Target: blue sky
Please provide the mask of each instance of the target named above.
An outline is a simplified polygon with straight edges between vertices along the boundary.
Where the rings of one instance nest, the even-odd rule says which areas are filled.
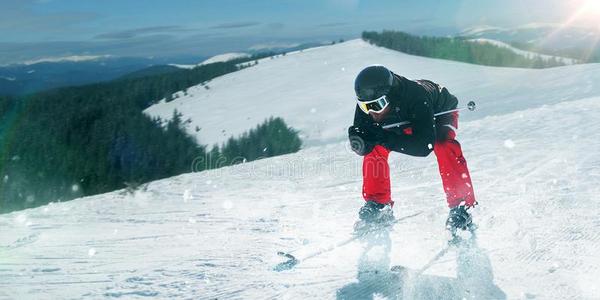
[[[397,29],[422,34],[443,35],[452,34],[473,25],[515,26],[533,22],[559,22],[567,17],[564,7],[561,3],[579,0],[511,0],[497,1],[475,0],[425,0],[421,1],[361,0],[251,0],[186,0],[147,0],[143,1],[109,0],[0,0],[0,54],[5,61],[15,61],[50,56],[88,54],[167,56],[188,54],[201,55],[211,55],[228,51],[242,51],[252,47],[257,48],[267,45],[280,45],[358,37],[363,30]]]

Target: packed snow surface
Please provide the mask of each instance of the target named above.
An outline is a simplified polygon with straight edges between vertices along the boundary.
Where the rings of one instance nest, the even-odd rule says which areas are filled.
[[[192,98],[174,104],[211,126],[224,125],[230,134],[270,115],[282,115],[320,145],[307,147],[298,153],[152,182],[133,194],[121,191],[0,215],[0,298],[15,299],[179,298],[196,299],[363,299],[368,298],[447,299],[600,299],[600,257],[596,254],[600,244],[600,138],[600,94],[598,65],[580,65],[544,70],[490,68],[408,56],[354,41],[273,59],[212,81],[206,94],[199,88]],[[389,64],[402,75],[438,80],[465,99],[480,100],[479,111],[462,114],[458,137],[470,168],[479,206],[473,210],[475,222],[479,225],[477,243],[467,248],[452,248],[419,275],[419,271],[445,246],[444,224],[447,212],[435,157],[416,158],[393,153],[390,157],[394,210],[397,217],[423,211],[421,215],[397,224],[392,232],[350,244],[304,262],[289,271],[275,272],[271,268],[284,260],[276,255],[277,250],[304,254],[349,236],[361,204],[361,158],[348,150],[343,131],[353,117],[351,78],[364,65],[377,62]],[[216,94],[235,97],[230,106],[218,107]],[[220,140],[220,136],[203,129],[205,139]],[[163,103],[151,109],[155,113],[172,109]],[[198,158],[189,168],[197,168],[204,158]],[[388,272],[390,266],[399,266],[400,272]]]

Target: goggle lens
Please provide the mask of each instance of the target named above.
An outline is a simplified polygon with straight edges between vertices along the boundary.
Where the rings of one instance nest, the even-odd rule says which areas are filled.
[[[379,113],[385,109],[389,103],[389,101],[387,100],[385,95],[375,100],[365,102],[358,100],[358,105],[361,110],[367,114],[371,112]]]

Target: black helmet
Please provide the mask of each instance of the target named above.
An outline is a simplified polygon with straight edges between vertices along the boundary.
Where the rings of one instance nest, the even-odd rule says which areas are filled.
[[[372,65],[363,69],[357,76],[355,80],[355,91],[359,100],[364,101],[374,100],[388,93],[393,85],[393,77],[392,72],[382,65]]]

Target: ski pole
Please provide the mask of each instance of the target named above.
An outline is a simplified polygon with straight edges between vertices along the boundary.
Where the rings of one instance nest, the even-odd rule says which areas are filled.
[[[476,108],[476,103],[473,101],[469,101],[466,107],[463,107],[450,110],[441,112],[434,114],[435,117],[442,115],[459,111],[464,110],[474,111]],[[400,122],[386,125],[382,126],[383,129],[387,129],[404,125],[410,124],[412,122],[406,121],[402,121],[404,122]]]
[[[463,110],[467,109],[470,111],[474,111],[476,108],[476,103],[473,101],[469,101],[466,107],[463,107],[455,109],[442,112],[434,114],[434,116],[438,116],[446,114]]]

